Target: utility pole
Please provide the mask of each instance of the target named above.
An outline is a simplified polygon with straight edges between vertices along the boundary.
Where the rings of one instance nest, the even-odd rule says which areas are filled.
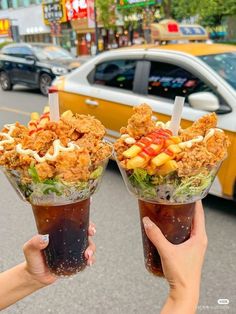
[[[97,15],[97,11],[96,0],[94,0],[94,11],[95,27],[95,40],[96,50],[96,54],[97,54],[99,50],[98,49],[98,43],[99,31],[98,26]]]

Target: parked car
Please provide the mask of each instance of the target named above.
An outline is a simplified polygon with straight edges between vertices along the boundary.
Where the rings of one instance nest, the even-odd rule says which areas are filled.
[[[41,43],[21,43],[17,44],[11,44],[7,45],[1,50],[0,59],[0,83],[1,87],[4,91],[12,89],[15,84],[23,84],[35,88],[39,88],[43,95],[47,95],[48,88],[51,84],[52,80],[58,76],[67,74],[74,69],[80,66],[80,63],[66,50],[60,47]]]
[[[75,112],[94,115],[106,126],[109,139],[114,141],[119,135],[120,128],[125,125],[132,112],[132,107],[144,103],[151,105],[157,118],[163,121],[168,121],[172,112],[173,102],[176,95],[185,96],[186,102],[181,123],[182,127],[187,127],[193,121],[210,111],[215,111],[218,115],[218,126],[226,131],[232,144],[229,149],[229,156],[224,162],[212,187],[211,193],[225,198],[236,199],[236,165],[235,161],[236,149],[236,47],[227,45],[200,43],[190,43],[188,44],[178,44],[159,47],[155,46],[145,46],[128,48],[107,52],[96,57],[65,77],[58,78],[55,82],[59,89],[61,112],[70,109]]]

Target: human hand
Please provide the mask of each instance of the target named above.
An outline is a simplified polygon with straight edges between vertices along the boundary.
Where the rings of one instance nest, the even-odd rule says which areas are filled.
[[[30,240],[24,244],[23,249],[25,257],[26,262],[25,263],[25,268],[27,272],[30,276],[30,278],[37,282],[39,285],[44,286],[49,285],[55,282],[57,278],[54,274],[50,273],[50,272],[45,262],[44,256],[42,251],[46,248],[50,240],[49,235],[36,235]],[[91,239],[91,236],[94,236],[96,232],[95,225],[92,223],[90,223],[88,231],[89,239],[89,245],[84,254],[87,260],[87,266],[91,266],[95,261],[94,253],[96,248],[95,245]]]
[[[190,238],[186,242],[176,245],[169,242],[162,233],[160,229],[147,217],[143,218],[144,227],[147,235],[151,242],[154,244],[158,251],[161,258],[162,266],[165,277],[169,283],[170,287],[170,296],[174,299],[183,300],[192,299],[195,304],[198,302],[200,286],[201,272],[204,260],[205,253],[207,246],[207,237],[205,227],[204,213],[201,201],[196,203],[195,210]]]

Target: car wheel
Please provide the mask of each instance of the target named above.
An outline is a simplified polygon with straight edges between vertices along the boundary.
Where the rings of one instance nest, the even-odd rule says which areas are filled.
[[[40,77],[39,81],[39,85],[40,91],[44,96],[47,96],[48,94],[48,90],[51,85],[52,81],[52,80],[51,76],[45,73],[43,73]]]
[[[5,91],[12,90],[12,86],[13,86],[12,84],[9,76],[6,72],[2,71],[1,73],[0,71],[0,85],[2,89],[3,90]]]

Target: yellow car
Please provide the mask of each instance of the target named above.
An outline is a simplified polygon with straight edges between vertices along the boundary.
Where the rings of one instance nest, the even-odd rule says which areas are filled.
[[[125,125],[132,112],[132,107],[145,102],[151,105],[158,118],[163,121],[169,121],[172,110],[173,102],[176,95],[186,97],[186,104],[183,112],[182,127],[187,126],[208,111],[217,111],[219,121],[218,126],[224,130],[230,138],[231,144],[229,156],[223,165],[211,189],[211,193],[225,198],[236,199],[236,139],[235,135],[236,127],[236,47],[228,45],[200,43],[190,43],[188,44],[172,44],[160,47],[151,45],[114,50],[98,55],[67,76],[59,78],[54,82],[59,87],[59,92],[61,111],[70,109],[74,112],[94,115],[106,126],[109,139],[114,141],[118,137],[120,128]]]

